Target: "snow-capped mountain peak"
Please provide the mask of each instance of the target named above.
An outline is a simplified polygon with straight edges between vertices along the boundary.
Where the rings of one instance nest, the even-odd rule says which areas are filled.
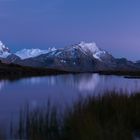
[[[39,55],[48,53],[49,50],[45,50],[35,49],[25,49],[21,50],[15,53],[15,55],[19,56],[21,59],[31,58],[34,57],[39,56]]]
[[[0,40],[0,57],[5,58],[9,55],[10,55],[10,51],[9,48],[5,47],[5,46]]]
[[[30,49],[23,49],[19,51],[18,51],[15,53],[10,53],[10,49],[5,46],[2,42],[1,40],[0,43],[0,58],[7,58],[9,56],[15,55],[15,56],[20,57],[20,59],[24,60],[22,59],[32,58],[38,56],[42,54],[46,54],[46,53],[55,51],[57,50],[53,47],[54,48],[50,48],[46,50],[42,50],[37,48],[38,49],[32,49],[34,48]]]
[[[101,56],[105,54],[106,52],[98,48],[95,42],[87,43],[83,41],[79,43],[78,46],[79,47],[86,53],[89,54],[89,53],[93,55],[92,56],[96,59],[97,59],[101,61]]]
[[[87,43],[83,41],[81,42],[80,42],[79,46],[86,52],[91,51],[89,52],[95,53],[99,51],[100,51],[95,42]]]

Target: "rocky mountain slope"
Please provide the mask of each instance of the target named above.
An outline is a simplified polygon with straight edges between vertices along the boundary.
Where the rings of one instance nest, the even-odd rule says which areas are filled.
[[[135,63],[124,58],[119,59],[115,58],[110,54],[108,52],[101,49],[97,47],[97,46],[94,42],[90,43],[82,42],[81,43],[66,47],[65,48],[55,49],[42,50],[38,49],[30,49],[32,50],[26,49],[22,50],[15,53],[14,54],[7,52],[8,53],[7,57],[1,57],[1,60],[6,63],[13,63],[18,64],[24,66],[38,67],[49,68],[57,69],[66,71],[77,72],[87,72],[106,71],[110,71],[108,70],[115,71],[131,71],[140,70],[140,66],[139,63]]]

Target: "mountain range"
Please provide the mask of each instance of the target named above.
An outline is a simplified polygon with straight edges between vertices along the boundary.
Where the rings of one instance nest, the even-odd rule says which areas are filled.
[[[12,63],[24,66],[39,67],[44,68],[48,68],[61,70],[73,72],[86,72],[107,71],[139,71],[140,69],[140,61],[135,62],[127,60],[126,58],[116,58],[106,51],[101,49],[97,46],[95,42],[88,43],[84,42],[81,42],[77,44],[62,48],[57,49],[53,48],[45,49],[47,50],[33,49],[24,49],[19,51],[15,53],[11,53],[9,48],[7,47],[0,41],[0,60],[4,63]]]

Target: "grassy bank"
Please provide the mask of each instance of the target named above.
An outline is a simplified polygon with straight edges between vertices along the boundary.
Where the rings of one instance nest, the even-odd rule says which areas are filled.
[[[25,139],[36,140],[40,139],[43,140],[131,140],[140,133],[140,94],[136,93],[130,96],[124,95],[120,93],[111,92],[106,94],[102,97],[91,97],[80,101],[75,104],[73,108],[65,111],[64,116],[58,118],[58,112],[56,108],[51,108],[48,106],[39,109],[39,108],[33,111],[29,111],[28,109],[21,111],[20,116],[19,125],[15,133],[16,138]]]

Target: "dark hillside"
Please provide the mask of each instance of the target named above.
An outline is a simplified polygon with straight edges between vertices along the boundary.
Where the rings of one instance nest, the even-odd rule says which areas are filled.
[[[0,79],[14,79],[23,77],[38,76],[50,75],[63,74],[67,72],[52,69],[42,68],[35,68],[22,66],[14,64],[5,64],[1,62],[0,63]]]

